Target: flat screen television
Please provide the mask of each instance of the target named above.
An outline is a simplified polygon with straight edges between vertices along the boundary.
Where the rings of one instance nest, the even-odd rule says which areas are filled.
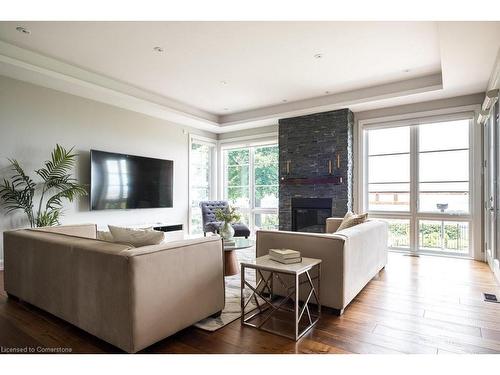
[[[90,152],[91,166],[91,210],[152,208],[173,207],[173,161],[93,150]]]

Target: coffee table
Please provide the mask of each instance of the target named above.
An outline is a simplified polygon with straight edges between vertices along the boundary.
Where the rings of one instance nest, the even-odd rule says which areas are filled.
[[[309,331],[317,322],[321,314],[320,291],[321,265],[321,259],[303,257],[301,263],[289,264],[283,264],[270,259],[269,254],[258,258],[253,261],[241,263],[241,324],[259,329],[293,339],[296,341]],[[294,329],[294,334],[285,333],[276,329],[268,328],[265,325],[278,310],[293,313]],[[255,270],[258,282],[256,286],[251,285],[245,278],[245,272],[247,268]],[[275,298],[273,287],[275,280],[281,284],[287,295]],[[309,289],[307,296],[300,307],[300,286],[305,285]],[[309,307],[313,296],[317,306],[317,313],[313,314]],[[287,275],[294,279],[293,285],[288,285],[280,275]],[[245,310],[252,299],[257,307],[247,312]],[[244,290],[247,287],[253,291],[246,301]],[[295,308],[291,309],[285,305],[291,299]],[[310,270],[317,268],[316,276],[311,277]],[[305,327],[302,321],[307,317]],[[316,279],[317,288],[313,285]],[[259,304],[259,299],[264,302]]]
[[[254,241],[249,239],[243,238],[232,238],[236,242],[231,245],[227,245],[223,239],[224,257],[224,276],[232,276],[238,274],[240,269],[236,253],[234,251],[247,248],[254,246]]]

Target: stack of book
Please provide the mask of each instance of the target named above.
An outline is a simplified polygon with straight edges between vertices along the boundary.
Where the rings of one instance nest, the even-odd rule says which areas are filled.
[[[299,251],[288,249],[270,249],[269,252],[270,259],[285,264],[290,264],[303,262],[302,261],[301,253]]]

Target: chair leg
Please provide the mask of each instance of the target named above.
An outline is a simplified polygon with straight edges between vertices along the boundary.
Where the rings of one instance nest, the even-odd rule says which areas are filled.
[[[6,292],[8,299],[14,300],[15,301],[19,301],[19,298],[18,297],[11,294],[7,292]]]
[[[206,237],[206,232],[204,232],[204,237]]]

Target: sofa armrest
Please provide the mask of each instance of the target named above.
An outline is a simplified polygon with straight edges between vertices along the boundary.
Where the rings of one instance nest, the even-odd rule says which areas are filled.
[[[343,220],[343,218],[335,218],[331,217],[333,218],[327,218],[326,221],[326,233],[332,233],[336,232],[340,225]]]
[[[131,282],[131,299],[133,351],[138,351],[223,309],[225,301],[222,240],[215,236],[195,240],[177,241],[166,244],[133,249],[120,253],[129,255]]]
[[[387,257],[388,253],[387,244],[387,223],[379,220],[370,220],[361,224],[336,232],[336,235],[344,238],[344,248],[345,252],[344,263],[344,280],[345,290],[343,303],[346,307],[349,303],[378,272],[387,264]]]

